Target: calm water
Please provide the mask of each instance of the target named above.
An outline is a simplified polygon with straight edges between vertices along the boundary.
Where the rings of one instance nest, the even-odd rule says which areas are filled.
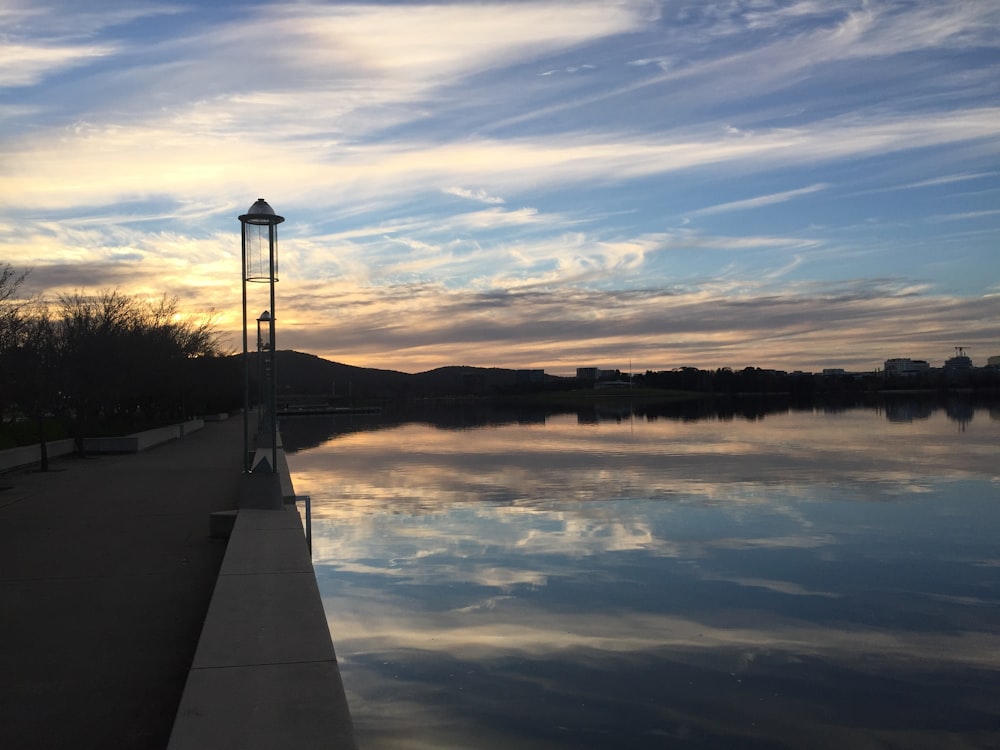
[[[390,420],[358,417],[288,419],[282,424],[297,492],[312,495],[315,567],[362,748],[999,748],[1000,739],[1000,412],[953,402],[949,407],[908,404],[825,413],[815,410],[730,417],[633,413],[626,405],[599,413],[435,412]]]

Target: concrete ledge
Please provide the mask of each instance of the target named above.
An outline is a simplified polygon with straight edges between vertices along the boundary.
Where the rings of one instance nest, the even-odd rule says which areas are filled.
[[[335,660],[315,577],[311,571],[300,573],[272,573],[245,575],[224,575],[219,578],[193,663],[193,669],[244,666],[261,663],[276,664]],[[254,628],[239,626],[246,621],[254,622]]]
[[[291,481],[291,475],[289,469],[285,452],[283,448],[279,447],[277,454],[278,468],[278,475],[280,480],[281,494],[284,504],[294,504],[296,500],[295,491]]]
[[[238,511],[168,746],[168,750],[214,748],[252,750],[289,747],[305,749],[356,750],[357,745],[341,677],[299,515],[294,506],[276,510],[243,507]],[[267,483],[274,490],[274,474]]]
[[[41,459],[40,445],[36,444],[28,446],[23,446],[0,451],[0,472],[40,463]],[[51,441],[47,442],[47,454],[50,459],[72,454],[75,449],[75,442],[71,439]]]
[[[225,576],[265,575],[275,573],[307,573],[315,575],[305,542],[304,533],[297,511],[292,509],[282,510],[268,510],[240,509],[220,572],[220,579]]]
[[[137,453],[160,444],[192,434],[204,428],[206,421],[221,421],[228,418],[228,413],[185,421],[178,424],[118,437],[93,437],[84,439],[84,450],[89,453],[104,454]],[[35,444],[0,451],[0,472],[32,465],[41,462],[39,445]],[[73,438],[48,442],[47,449],[49,458],[56,458],[72,454],[76,450]]]
[[[252,472],[268,472],[272,470],[270,464],[273,458],[276,462],[275,474],[279,477],[281,498],[285,504],[294,504],[296,497],[280,433],[278,432],[278,444],[276,450],[272,451],[270,445],[258,445],[254,450],[251,457]]]
[[[137,442],[138,450],[141,451],[172,440],[181,438],[183,434],[181,425],[177,424],[136,433],[131,436],[135,438]]]
[[[238,503],[238,508],[242,509],[275,510],[281,510],[284,506],[281,494],[281,481],[277,474],[261,470],[241,476]]]
[[[200,418],[195,418],[179,424],[180,432],[180,438],[203,429],[205,425],[205,421]]]
[[[180,424],[168,426],[117,437],[93,437],[84,439],[84,450],[89,453],[136,453],[172,440],[182,437],[182,428]]]
[[[96,454],[127,453],[139,453],[139,442],[137,437],[133,435],[131,436],[105,437],[93,438],[85,438],[83,442],[84,449],[87,453]]]
[[[271,750],[283,748],[336,750],[340,748],[358,748],[335,660],[289,664],[268,664],[216,669],[192,669],[167,750]],[[212,710],[202,713],[200,706],[211,706]]]
[[[230,415],[227,413],[219,413],[217,414],[210,414],[204,416],[204,422],[218,422],[228,420]]]

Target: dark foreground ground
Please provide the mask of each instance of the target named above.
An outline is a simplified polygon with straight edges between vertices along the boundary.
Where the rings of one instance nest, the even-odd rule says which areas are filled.
[[[0,748],[11,750],[26,748],[164,748],[167,742],[225,550],[225,542],[208,538],[209,512],[236,507],[241,472],[242,420],[230,419],[143,454],[54,461],[50,473],[16,472],[0,475]]]

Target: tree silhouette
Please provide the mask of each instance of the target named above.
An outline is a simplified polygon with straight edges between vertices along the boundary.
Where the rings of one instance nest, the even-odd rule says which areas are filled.
[[[92,295],[79,292],[59,296],[55,302],[16,300],[16,292],[27,273],[18,274],[7,264],[0,271],[0,425],[7,419],[13,425],[34,424],[46,464],[46,424],[56,419],[69,426],[81,454],[85,437],[96,434],[129,432],[186,418],[207,406],[225,412],[240,403],[237,371],[221,353],[212,315],[192,318],[180,314],[177,299],[165,296],[151,301],[110,289]]]
[[[0,422],[8,411],[12,399],[17,387],[15,355],[24,335],[24,301],[17,299],[17,292],[27,276],[27,271],[19,273],[7,262],[0,266]]]
[[[195,323],[178,315],[177,299],[164,297],[154,302],[148,302],[111,290],[92,296],[77,293],[60,297],[58,318],[65,371],[71,375],[63,384],[75,418],[74,431],[79,440],[95,423],[127,429],[186,417],[185,395],[192,384],[187,376],[187,362],[192,358],[218,355],[219,351],[211,317]]]

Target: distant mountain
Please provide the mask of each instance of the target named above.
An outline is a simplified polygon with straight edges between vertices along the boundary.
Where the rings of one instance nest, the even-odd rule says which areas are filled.
[[[555,376],[542,375],[539,371],[520,371],[511,369],[450,366],[415,374],[389,370],[357,367],[324,359],[315,355],[291,350],[278,350],[277,355],[278,384],[280,393],[287,394],[335,397],[374,398],[399,398],[442,395],[485,394],[512,390],[525,385],[537,386],[566,380]],[[251,380],[256,381],[257,373],[256,352],[250,354]]]
[[[406,389],[406,384],[412,376],[402,372],[359,367],[330,361],[311,354],[288,350],[278,350],[277,355],[278,387],[282,393],[334,396],[379,396]],[[251,378],[255,365],[256,353],[251,353]]]

